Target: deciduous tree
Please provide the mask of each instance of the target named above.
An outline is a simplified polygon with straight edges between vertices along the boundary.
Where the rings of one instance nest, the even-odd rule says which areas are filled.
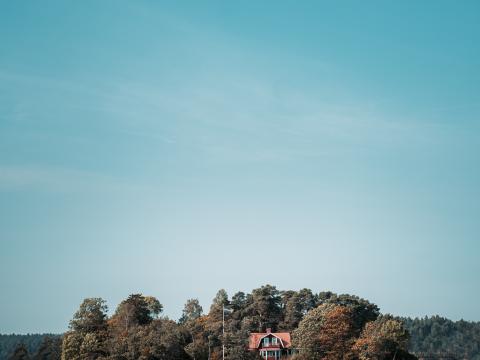
[[[89,298],[84,300],[70,322],[71,331],[64,335],[62,350],[62,360],[81,360],[85,359],[92,360],[102,358],[108,356],[108,337],[106,315],[107,307],[104,300],[100,298]]]
[[[188,322],[193,321],[197,319],[202,315],[203,311],[203,309],[200,304],[198,299],[188,299],[183,309],[182,316],[179,320],[179,323],[184,324]]]
[[[72,320],[70,322],[70,328],[74,331],[84,333],[93,332],[106,329],[106,324],[107,312],[108,308],[105,301],[100,298],[86,298],[81,304],[79,308],[75,313]]]
[[[390,359],[394,357],[398,360],[406,354],[408,340],[409,336],[401,321],[395,319],[391,316],[387,315],[378,318],[377,320],[367,323],[365,327],[353,348],[361,360],[377,360]]]
[[[354,341],[355,333],[353,323],[353,310],[347,307],[337,305],[330,303],[325,303],[308,312],[297,328],[293,333],[293,338],[294,346],[301,352],[302,358],[314,360],[326,358],[331,359],[341,359],[350,357],[349,351]]]

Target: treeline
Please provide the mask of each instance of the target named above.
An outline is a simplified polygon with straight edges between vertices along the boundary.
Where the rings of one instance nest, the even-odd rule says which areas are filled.
[[[454,354],[457,358],[461,359],[480,360],[480,322],[469,322],[462,320],[455,322],[439,316],[420,318],[404,318],[402,319],[410,335],[409,350],[418,354],[424,353],[435,354]]]
[[[9,359],[80,360],[87,359],[134,360],[185,360],[217,360],[222,358],[222,345],[226,345],[226,360],[246,360],[259,358],[257,353],[248,351],[248,340],[250,332],[262,332],[269,328],[275,331],[287,331],[292,333],[293,346],[300,351],[295,356],[297,360],[334,359],[362,360],[367,359],[415,359],[411,352],[455,352],[462,347],[461,340],[469,343],[465,359],[478,359],[478,323],[465,323],[457,328],[463,337],[456,332],[435,329],[440,321],[449,321],[438,317],[420,320],[403,319],[381,314],[377,306],[364,299],[351,295],[338,295],[331,292],[314,293],[308,289],[297,291],[279,291],[275,286],[265,285],[248,293],[238,292],[229,297],[225,290],[219,290],[208,311],[204,312],[197,299],[191,299],[186,302],[181,319],[174,321],[162,316],[163,307],[157,298],[134,293],[119,304],[112,316],[107,316],[107,305],[102,298],[90,298],[84,300],[70,322],[68,331],[63,336],[63,341],[58,337],[43,346],[40,358],[39,351],[18,346]],[[444,347],[445,343],[452,340],[448,337],[453,335],[458,343],[458,347]],[[225,326],[223,334],[222,316],[225,315]]]
[[[7,335],[0,335],[0,360],[8,359],[12,357],[17,358],[22,358],[22,353],[29,359],[60,359],[62,342],[61,336],[53,334],[30,334],[24,335],[11,334]]]

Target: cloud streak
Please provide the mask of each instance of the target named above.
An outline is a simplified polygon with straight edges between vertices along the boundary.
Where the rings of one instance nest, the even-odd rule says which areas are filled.
[[[80,170],[41,166],[10,166],[0,165],[0,190],[7,191],[13,191],[36,190],[51,192],[71,193],[94,192],[115,192],[128,191],[134,189],[131,183],[109,176],[102,174]]]

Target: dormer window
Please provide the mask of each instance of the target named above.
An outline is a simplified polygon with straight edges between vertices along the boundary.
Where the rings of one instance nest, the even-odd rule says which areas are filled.
[[[269,346],[269,338],[267,337],[265,338],[264,339],[264,346]]]
[[[275,337],[273,337],[272,340],[272,345],[277,345],[277,340],[279,340]]]

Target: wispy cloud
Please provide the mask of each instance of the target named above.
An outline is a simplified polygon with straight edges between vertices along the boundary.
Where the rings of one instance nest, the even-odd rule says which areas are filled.
[[[54,192],[66,192],[70,193],[91,192],[110,192],[130,190],[134,187],[132,184],[117,178],[93,172],[53,167],[39,166],[4,166],[0,165],[0,190],[9,191],[20,191],[30,189]]]

